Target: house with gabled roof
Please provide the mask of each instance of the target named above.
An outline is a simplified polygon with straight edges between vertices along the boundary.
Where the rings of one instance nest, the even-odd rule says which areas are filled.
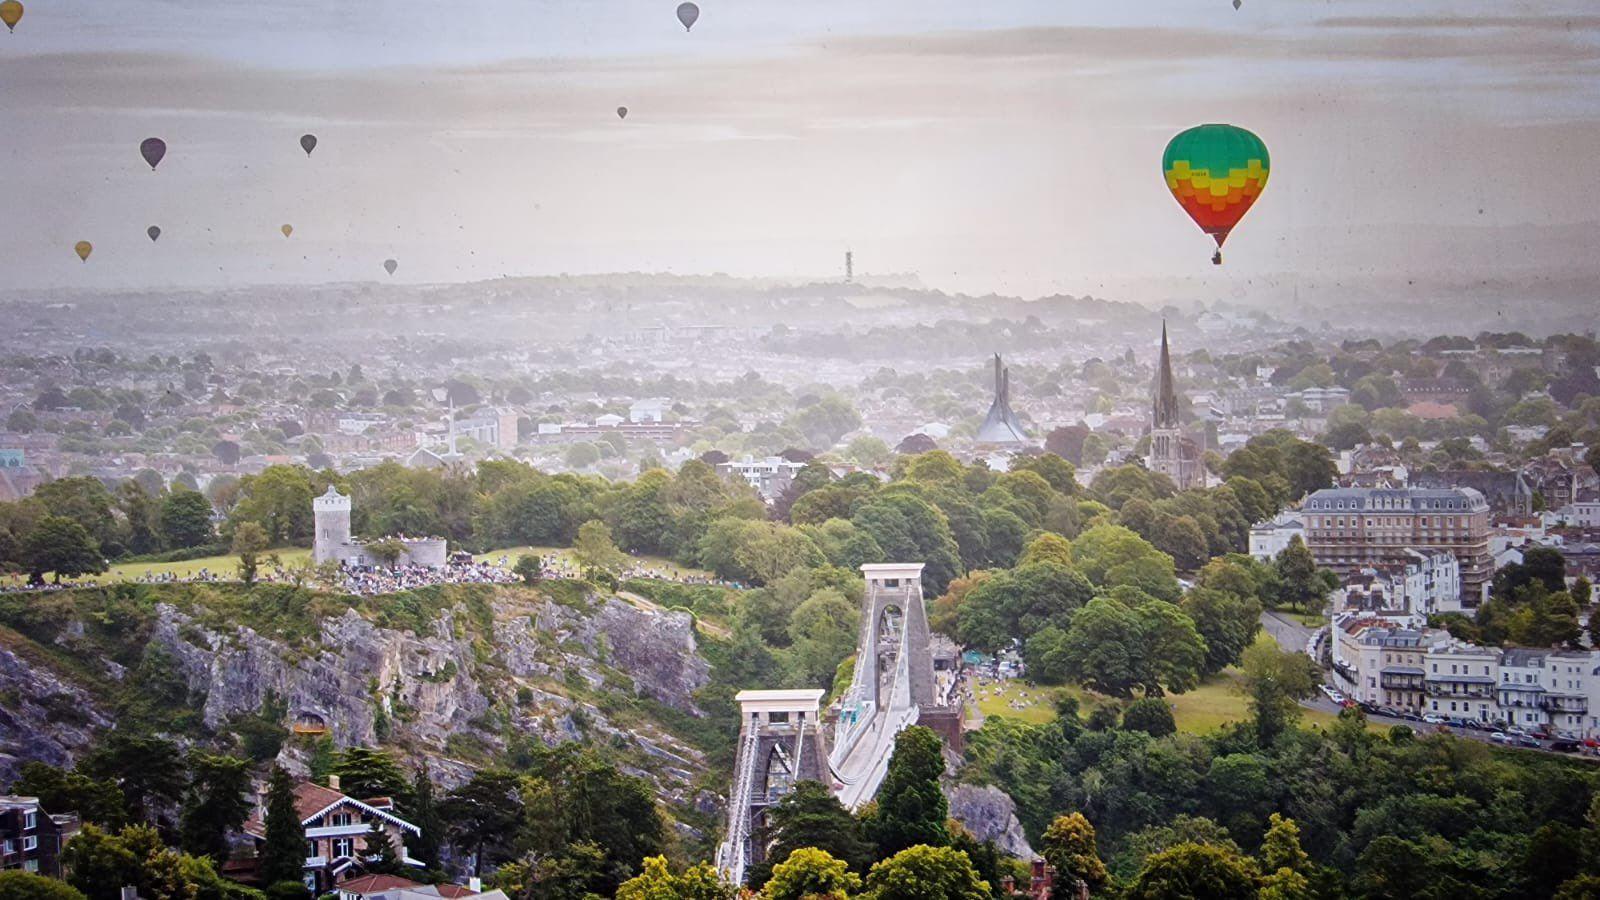
[[[301,781],[293,789],[295,809],[305,833],[307,845],[303,874],[306,887],[318,894],[332,890],[348,877],[361,874],[364,862],[379,851],[377,845],[369,846],[375,822],[404,864],[420,869],[425,865],[410,855],[405,842],[421,835],[420,828],[397,815],[392,798],[383,797],[359,800],[339,791],[338,776],[329,776],[329,787]],[[264,793],[260,803],[242,829],[260,844],[266,837],[266,806]]]

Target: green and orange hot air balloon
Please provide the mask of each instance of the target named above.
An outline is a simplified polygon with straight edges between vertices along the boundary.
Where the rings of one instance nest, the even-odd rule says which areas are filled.
[[[1220,265],[1222,246],[1232,230],[1260,196],[1268,180],[1270,160],[1267,148],[1257,135],[1245,129],[1225,124],[1205,124],[1183,131],[1170,141],[1163,156],[1163,172],[1168,186],[1179,203],[1202,230],[1213,237],[1217,247],[1212,262]]]

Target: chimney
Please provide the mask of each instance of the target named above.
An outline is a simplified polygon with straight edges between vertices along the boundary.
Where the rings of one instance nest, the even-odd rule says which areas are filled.
[[[335,774],[330,774],[327,779],[329,788],[336,791],[341,790],[340,776]]]

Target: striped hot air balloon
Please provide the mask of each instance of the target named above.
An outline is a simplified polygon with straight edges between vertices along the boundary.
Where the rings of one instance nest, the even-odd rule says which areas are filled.
[[[1233,229],[1262,193],[1269,177],[1270,158],[1266,147],[1259,137],[1246,129],[1224,124],[1207,124],[1185,130],[1171,140],[1165,150],[1162,167],[1167,184],[1177,201],[1203,231],[1213,237],[1218,248],[1212,262],[1220,264],[1222,246]]]

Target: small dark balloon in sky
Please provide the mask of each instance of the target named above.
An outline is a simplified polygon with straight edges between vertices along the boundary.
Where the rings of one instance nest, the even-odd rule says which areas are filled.
[[[147,229],[147,234],[152,242],[154,242],[158,240],[162,232],[161,227],[153,225]]]
[[[144,140],[140,145],[141,156],[154,171],[164,157],[167,151],[167,144],[160,138],[152,137]]]
[[[300,139],[300,146],[309,157],[316,147],[318,143],[317,136],[310,134],[305,134]]]
[[[700,12],[699,8],[694,2],[684,2],[677,7],[677,18],[687,31],[691,30],[693,26],[699,18]]]

